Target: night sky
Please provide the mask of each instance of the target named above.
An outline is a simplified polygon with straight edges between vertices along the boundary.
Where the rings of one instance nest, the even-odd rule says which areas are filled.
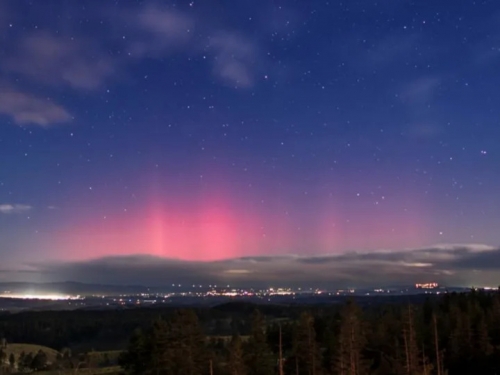
[[[179,276],[168,267],[182,265],[193,279],[244,277],[263,282],[273,276],[282,284],[307,280],[351,282],[364,271],[367,284],[390,272],[389,281],[428,278],[467,283],[482,282],[488,268],[493,274],[500,269],[500,89],[500,7],[497,1],[446,0],[424,1],[382,0],[332,1],[79,1],[0,1],[0,280],[59,280],[71,278],[86,281],[167,283]],[[332,275],[355,257],[357,264],[336,279]],[[151,277],[151,264],[158,274]]]

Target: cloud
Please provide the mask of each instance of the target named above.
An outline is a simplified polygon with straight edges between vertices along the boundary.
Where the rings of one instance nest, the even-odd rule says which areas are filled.
[[[499,41],[496,45],[491,45],[478,47],[475,58],[475,62],[480,65],[486,65],[494,63],[500,59],[500,47],[498,47],[500,41],[500,36]]]
[[[444,131],[443,127],[436,123],[433,123],[429,121],[420,121],[422,122],[417,122],[409,124],[407,131],[407,135],[412,138],[417,139],[422,139],[422,140],[434,138],[437,136],[441,135]]]
[[[140,284],[152,286],[167,286],[173,283],[180,284],[209,284],[245,286],[359,287],[409,284],[434,281],[447,285],[460,286],[497,285],[500,268],[500,248],[474,244],[470,245],[442,245],[425,248],[394,251],[382,251],[311,256],[301,256],[295,255],[239,258],[210,262],[191,262],[145,255],[107,257],[87,261],[30,265],[51,276],[51,281],[73,281],[121,284]]]
[[[421,105],[426,103],[430,101],[435,93],[442,80],[437,77],[422,77],[407,84],[402,90],[401,99],[406,102],[410,103],[412,105]]]
[[[257,40],[232,30],[221,31],[217,25],[209,22],[204,15],[179,10],[152,2],[137,7],[121,7],[106,11],[102,8],[98,15],[108,14],[107,22],[102,26],[109,32],[98,39],[82,31],[68,33],[63,31],[57,34],[47,30],[40,30],[35,33],[26,33],[8,39],[6,58],[0,62],[0,69],[11,78],[28,78],[28,83],[39,83],[57,88],[65,87],[87,91],[99,89],[107,82],[118,76],[121,71],[129,71],[133,64],[149,58],[160,59],[176,53],[180,56],[208,57],[207,64],[212,63],[212,74],[221,81],[234,87],[251,87],[255,80],[254,75],[262,59],[257,52]]]
[[[0,113],[11,117],[16,125],[34,125],[48,127],[54,124],[69,122],[73,117],[64,107],[31,91],[25,91],[25,87],[37,87],[39,91],[66,88],[87,92],[101,88],[106,82],[118,76],[117,71],[130,67],[133,63],[150,57],[162,58],[174,52],[187,55],[208,56],[212,62],[212,74],[225,83],[237,87],[251,87],[254,82],[255,62],[257,58],[256,44],[251,40],[234,32],[221,32],[214,26],[209,24],[202,18],[170,8],[149,3],[138,8],[121,8],[109,18],[112,32],[99,39],[84,35],[63,33],[57,34],[44,30],[11,35],[5,42],[6,57],[0,61],[0,72],[3,76],[0,94]],[[113,56],[106,51],[119,50],[124,51]],[[24,82],[22,90],[18,84],[12,85],[14,81]],[[193,33],[197,29],[197,38]],[[2,84],[5,80],[9,84]]]
[[[224,82],[241,87],[251,87],[254,82],[253,72],[256,64],[257,53],[255,44],[248,39],[236,33],[222,32],[218,32],[209,38],[208,49],[214,54],[213,70],[214,74]]]
[[[500,12],[496,12],[482,20],[482,28],[485,32],[482,38],[478,40],[469,47],[469,54],[472,58],[472,63],[477,66],[474,67],[483,69],[490,67],[496,67],[497,62],[500,60],[500,33],[498,26],[500,23]]]
[[[21,204],[0,204],[0,213],[5,214],[17,214],[26,212],[31,210],[33,208],[29,205]]]
[[[344,36],[339,42],[338,51],[342,59],[350,65],[359,70],[365,72],[384,71],[391,76],[397,75],[407,65],[408,60],[412,61],[416,64],[426,60],[434,54],[439,53],[434,48],[427,53],[423,53],[417,48],[423,39],[423,35],[416,33],[397,33],[399,34],[389,33],[379,37],[367,35],[364,33],[356,33],[348,36]],[[431,45],[426,48],[431,49]]]
[[[0,269],[0,274],[38,274],[41,272],[37,270],[20,269]]]
[[[407,58],[415,52],[415,48],[422,38],[419,34],[411,34],[407,35],[399,34],[392,34],[374,42],[372,46],[366,52],[366,61],[373,69],[373,63],[378,67],[385,66],[389,66],[394,63],[398,63]]]
[[[16,124],[21,125],[33,124],[45,127],[49,126],[55,123],[67,122],[71,119],[71,115],[62,107],[54,103],[49,99],[42,99],[32,95],[15,90],[4,90],[0,92],[0,112],[13,118]]]
[[[58,123],[68,122],[72,117],[63,107],[53,102],[49,99],[43,99],[30,94],[24,93],[15,89],[2,88],[0,92],[0,113],[7,115],[13,118],[14,122],[19,125],[26,125],[31,124],[46,127]]]
[[[257,51],[255,42],[241,34],[233,31],[220,31],[215,27],[209,26],[200,18],[196,18],[181,12],[155,5],[147,5],[136,14],[127,13],[123,18],[128,23],[134,25],[137,32],[133,37],[127,38],[128,42],[127,49],[132,57],[141,58],[149,56],[157,57],[167,55],[175,51],[181,51],[189,54],[202,55],[207,54],[212,57],[212,73],[224,83],[239,87],[251,87],[254,82],[253,72],[256,64]],[[202,37],[195,38],[195,29]]]
[[[127,12],[117,21],[120,29],[120,22],[125,22],[135,28],[134,36],[126,37],[126,49],[132,57],[138,58],[166,56],[174,52],[185,53],[189,55],[206,56],[211,57],[212,65],[212,73],[221,81],[232,86],[240,87],[251,87],[254,83],[254,74],[257,58],[257,49],[256,42],[242,34],[232,31],[221,31],[216,26],[210,25],[201,17],[196,17],[172,9],[149,4],[143,7],[136,13]]]
[[[431,104],[436,95],[437,91],[442,83],[444,77],[430,76],[424,76],[407,83],[400,88],[400,93],[399,98],[406,108],[409,116],[411,120],[407,127],[406,133],[409,137],[422,140],[434,138],[439,135],[444,131],[443,127],[433,119],[432,112],[432,108]]]
[[[91,90],[100,87],[106,79],[114,74],[115,68],[113,60],[91,42],[84,38],[76,38],[60,36],[55,36],[47,32],[40,32],[23,37],[11,57],[4,60],[2,66],[5,71],[12,73],[17,73],[45,84],[60,86],[69,86],[76,89]]]
[[[138,13],[126,12],[121,20],[133,25],[136,29],[137,33],[130,37],[125,37],[128,45],[127,49],[132,57],[141,58],[147,55],[156,55],[168,53],[181,46],[185,46],[190,40],[194,34],[195,23],[194,19],[180,12],[150,4],[142,8]]]

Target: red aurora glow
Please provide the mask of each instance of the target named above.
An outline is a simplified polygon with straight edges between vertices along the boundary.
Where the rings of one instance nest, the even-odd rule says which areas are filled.
[[[319,254],[379,248],[397,248],[411,242],[416,246],[423,244],[427,237],[424,224],[419,215],[402,218],[388,211],[368,212],[359,220],[350,222],[347,213],[337,212],[334,203],[321,204],[309,220],[299,220],[278,207],[277,214],[245,208],[245,204],[234,204],[230,199],[212,198],[197,204],[187,204],[169,205],[153,200],[143,212],[123,214],[81,222],[61,233],[52,245],[52,254],[63,259],[86,259],[112,255],[147,254],[189,260],[208,261],[245,256],[292,253],[303,254]]]

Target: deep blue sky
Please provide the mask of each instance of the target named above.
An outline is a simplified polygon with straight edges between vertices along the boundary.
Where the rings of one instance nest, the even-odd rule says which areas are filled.
[[[99,257],[138,254],[206,261],[246,256],[296,254],[303,256],[384,250],[399,251],[441,244],[479,244],[497,247],[500,241],[500,147],[500,7],[497,1],[393,1],[122,1],[0,1],[0,255],[7,270],[57,260],[82,262]]]

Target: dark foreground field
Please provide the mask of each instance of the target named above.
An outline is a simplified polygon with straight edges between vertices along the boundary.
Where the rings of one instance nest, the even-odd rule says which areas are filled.
[[[47,311],[0,315],[0,334],[4,341],[1,351],[2,364],[1,371],[5,373],[36,372],[43,374],[83,373],[88,374],[146,373],[169,374],[240,374],[245,375],[312,374],[316,375],[361,374],[500,374],[500,292],[473,291],[461,294],[450,293],[439,297],[404,297],[386,300],[365,298],[336,304],[308,305],[257,305],[241,302],[229,303],[211,308],[179,309],[172,307],[98,311]]]

